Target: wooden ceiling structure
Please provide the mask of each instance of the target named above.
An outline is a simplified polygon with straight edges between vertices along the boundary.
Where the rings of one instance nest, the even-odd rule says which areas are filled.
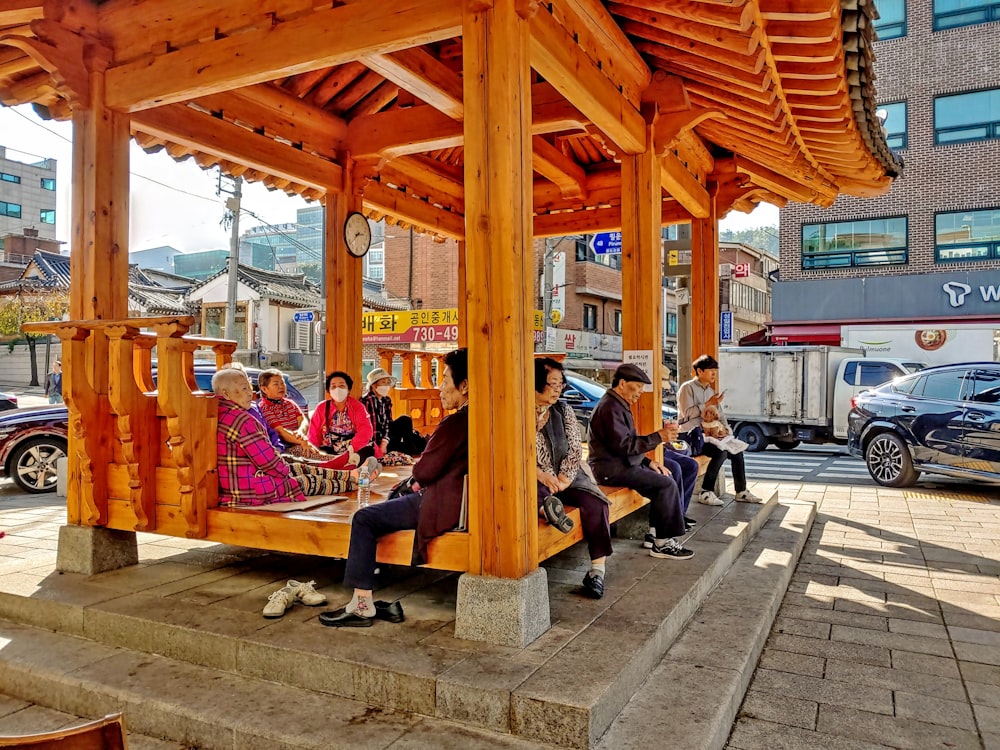
[[[150,343],[127,314],[129,137],[147,149],[158,149],[325,204],[326,365],[361,376],[361,262],[345,252],[344,219],[354,210],[458,241],[460,333],[469,355],[469,534],[462,547],[467,573],[526,581],[507,617],[473,616],[476,627],[508,623],[542,608],[522,605],[519,596],[548,596],[538,564],[532,333],[536,282],[532,237],[622,230],[623,347],[646,355],[653,384],[662,381],[662,225],[690,221],[692,228],[692,352],[714,353],[718,347],[718,219],[732,209],[749,210],[759,201],[831,204],[839,193],[864,196],[885,192],[898,168],[874,113],[872,0],[394,0],[0,0],[0,104],[26,104],[74,124],[71,322],[53,325],[64,342],[65,384],[71,424],[68,523],[216,538],[252,546],[271,530],[268,543],[293,552],[313,531],[293,532],[284,519],[272,519],[241,538],[231,516],[215,516],[214,402],[189,388],[192,351],[184,320],[141,321],[158,333],[159,392],[137,387],[131,365],[148,360]],[[663,421],[658,393],[649,392],[636,404],[637,427],[649,434]],[[228,536],[214,536],[209,516],[226,527]],[[539,634],[536,622],[520,634],[529,641]],[[461,593],[456,632],[465,632]],[[166,434],[170,455],[153,452]],[[210,342],[223,362],[228,344]]]

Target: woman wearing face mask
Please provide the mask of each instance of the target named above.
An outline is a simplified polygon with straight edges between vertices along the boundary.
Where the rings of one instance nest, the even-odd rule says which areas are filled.
[[[427,439],[414,431],[412,419],[405,415],[394,420],[392,416],[392,401],[388,394],[395,380],[383,368],[375,368],[367,376],[368,387],[361,400],[367,410],[373,424],[375,453],[382,464],[387,466],[410,465],[414,462],[412,457],[421,454]]]
[[[367,458],[375,455],[372,423],[363,404],[349,395],[354,381],[346,372],[336,371],[327,375],[326,386],[328,398],[318,405],[311,418],[309,428],[309,442],[335,458],[324,466],[335,468],[358,465]]]

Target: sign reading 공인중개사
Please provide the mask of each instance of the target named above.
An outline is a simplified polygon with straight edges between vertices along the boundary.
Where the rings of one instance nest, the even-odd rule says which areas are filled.
[[[362,317],[363,344],[427,343],[457,343],[459,319],[457,308],[432,310],[411,310],[395,312],[374,312],[364,313]],[[543,312],[534,310],[533,323],[536,343],[543,334]]]

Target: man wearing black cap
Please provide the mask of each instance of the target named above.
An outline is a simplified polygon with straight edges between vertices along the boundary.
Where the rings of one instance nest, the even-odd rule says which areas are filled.
[[[656,432],[643,436],[637,435],[630,405],[638,401],[644,385],[652,383],[646,373],[635,365],[626,363],[617,367],[612,380],[612,387],[605,393],[592,414],[589,431],[589,463],[599,484],[629,487],[650,500],[650,526],[656,531],[650,549],[650,556],[669,559],[688,559],[695,553],[681,546],[674,538],[685,535],[687,530],[680,493],[677,484],[663,464],[650,460],[644,455],[662,442],[677,438],[677,423],[666,425]]]

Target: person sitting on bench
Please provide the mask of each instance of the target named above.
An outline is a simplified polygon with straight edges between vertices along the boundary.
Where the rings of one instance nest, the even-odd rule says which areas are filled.
[[[334,371],[326,377],[326,390],[328,397],[317,406],[310,420],[308,434],[309,442],[330,455],[332,459],[324,465],[333,468],[342,468],[359,465],[367,458],[375,455],[373,440],[374,433],[371,421],[363,403],[349,395],[353,385],[353,378],[346,372]]]
[[[297,458],[302,458],[324,462],[331,460],[329,456],[310,443],[307,433],[308,421],[299,406],[287,396],[287,386],[282,372],[274,367],[263,371],[258,376],[258,386],[261,396],[257,403],[260,411],[270,428],[276,432],[285,446],[284,453]]]
[[[307,495],[331,495],[348,491],[356,485],[356,473],[326,469],[301,463],[286,463],[271,443],[262,425],[249,411],[253,396],[252,388],[244,370],[228,368],[217,371],[212,379],[212,388],[218,398],[218,420],[217,439],[220,506],[256,506],[274,503],[304,501]]]
[[[572,528],[572,520],[567,517],[562,507],[563,503],[579,508],[584,535],[591,559],[591,568],[582,581],[585,595],[599,599],[604,596],[605,560],[613,553],[609,517],[610,502],[581,463],[582,443],[581,428],[573,411],[566,403],[558,401],[565,385],[563,366],[556,360],[547,357],[535,359],[535,409],[542,408],[536,440],[536,450],[539,504],[549,522],[566,532]]]
[[[650,527],[656,531],[649,547],[651,556],[669,559],[688,559],[695,553],[677,542],[675,538],[683,536],[690,528],[683,511],[683,501],[677,483],[664,464],[648,459],[644,454],[663,442],[675,439],[677,434],[676,424],[667,424],[654,433],[642,436],[637,434],[630,406],[638,401],[644,385],[652,383],[647,374],[637,366],[627,363],[619,366],[614,373],[611,387],[602,397],[592,415],[589,430],[589,463],[598,482],[603,485],[624,486],[634,490],[650,501]]]
[[[332,627],[370,627],[375,617],[401,622],[402,614],[397,603],[394,611],[386,607],[377,607],[372,597],[375,580],[377,544],[380,537],[400,530],[415,529],[414,564],[426,562],[427,547],[432,539],[456,527],[460,520],[464,481],[469,469],[468,430],[468,412],[469,390],[467,349],[450,351],[444,358],[444,367],[439,387],[443,410],[455,412],[442,419],[411,472],[417,484],[414,492],[359,509],[352,518],[349,549],[343,583],[354,588],[353,597],[343,610],[322,613],[319,617],[321,624]]]

